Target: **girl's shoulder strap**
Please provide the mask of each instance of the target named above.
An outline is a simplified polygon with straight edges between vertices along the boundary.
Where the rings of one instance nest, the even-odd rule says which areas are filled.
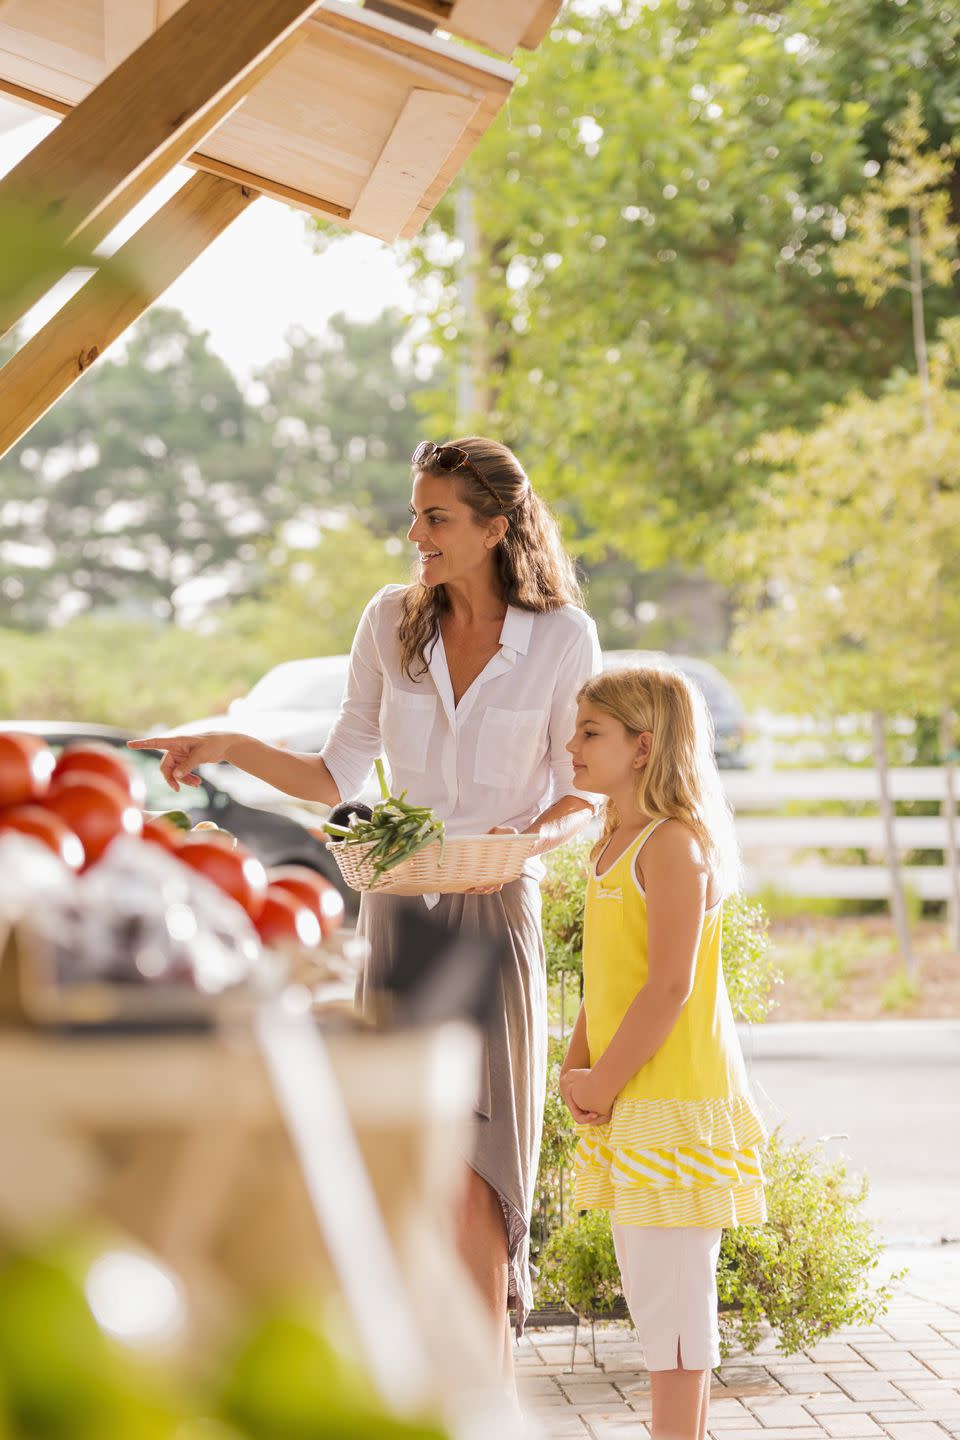
[[[662,817],[651,822],[641,833],[634,845],[634,857],[638,856],[647,841],[657,828],[664,824],[669,817]]]

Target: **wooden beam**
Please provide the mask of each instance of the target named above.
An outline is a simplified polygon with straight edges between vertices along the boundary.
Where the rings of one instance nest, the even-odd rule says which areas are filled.
[[[158,26],[159,21],[157,0],[103,0],[104,55],[108,71],[115,69],[124,59],[148,39]]]
[[[55,244],[67,245],[80,239],[91,247],[104,237],[104,217],[115,223],[119,209],[129,209],[237,105],[273,64],[296,42],[298,26],[321,4],[321,0],[190,0],[101,82],[0,184],[0,253],[4,252],[7,226],[24,226],[31,216],[44,234],[46,255]],[[70,267],[68,256],[62,270],[53,274],[48,260],[26,275],[0,276],[0,336]]]
[[[4,455],[60,397],[256,197],[253,192],[230,181],[203,173],[192,177],[152,218],[143,225],[46,325],[27,342],[0,371],[0,456]]]
[[[182,162],[196,170],[230,179],[259,193],[275,198],[313,213],[321,213],[336,219],[348,220],[351,214],[349,207],[322,197],[285,185],[281,182],[217,159],[196,150]],[[41,113],[68,114],[73,107],[68,103],[42,94],[0,77],[0,95],[8,94]]]
[[[352,224],[389,242],[397,238],[416,209],[424,193],[465,130],[478,108],[476,99],[416,88],[410,93],[372,172],[351,211]]]
[[[517,45],[534,50],[540,44],[560,10],[562,0],[505,0],[386,0],[366,0],[365,9],[396,15],[401,10],[410,16],[422,17],[429,23],[506,55],[512,54]]]

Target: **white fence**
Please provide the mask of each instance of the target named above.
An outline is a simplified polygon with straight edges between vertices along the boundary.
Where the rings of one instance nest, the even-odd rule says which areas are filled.
[[[754,892],[769,887],[799,896],[852,899],[888,899],[891,878],[884,864],[834,864],[818,852],[862,847],[882,860],[884,842],[881,815],[850,816],[818,815],[795,816],[771,813],[792,802],[821,803],[840,801],[879,805],[878,779],[873,769],[729,770],[721,772],[727,794],[737,813],[737,830],[743,853],[747,889]],[[942,801],[945,797],[945,777],[942,768],[908,767],[890,770],[890,786],[894,801]],[[900,851],[943,849],[947,841],[947,822],[939,816],[896,818],[895,835]],[[948,873],[943,865],[908,865],[901,871],[905,885],[923,900],[945,900],[948,895]],[[957,821],[954,831],[960,844],[960,825]],[[798,851],[815,852],[797,860]]]

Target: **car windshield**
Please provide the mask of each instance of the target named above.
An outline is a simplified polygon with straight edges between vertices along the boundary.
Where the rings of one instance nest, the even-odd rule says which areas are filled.
[[[340,707],[346,683],[348,664],[348,656],[337,656],[320,659],[288,662],[274,668],[256,683],[242,702],[243,706],[260,711],[291,710],[336,710]]]

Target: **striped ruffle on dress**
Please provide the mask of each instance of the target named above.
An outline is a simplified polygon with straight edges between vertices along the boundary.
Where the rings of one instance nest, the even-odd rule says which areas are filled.
[[[760,1223],[766,1219],[761,1152],[767,1136],[748,1087],[740,1048],[723,978],[721,958],[722,905],[716,905],[705,917],[691,994],[670,1036],[618,1097],[607,1125],[582,1127],[575,1163],[577,1207],[609,1209],[621,1225],[716,1227]],[[648,975],[646,901],[636,876],[635,860],[653,825],[600,877],[594,868],[588,886],[584,950],[584,998],[591,1060],[603,1053]]]

